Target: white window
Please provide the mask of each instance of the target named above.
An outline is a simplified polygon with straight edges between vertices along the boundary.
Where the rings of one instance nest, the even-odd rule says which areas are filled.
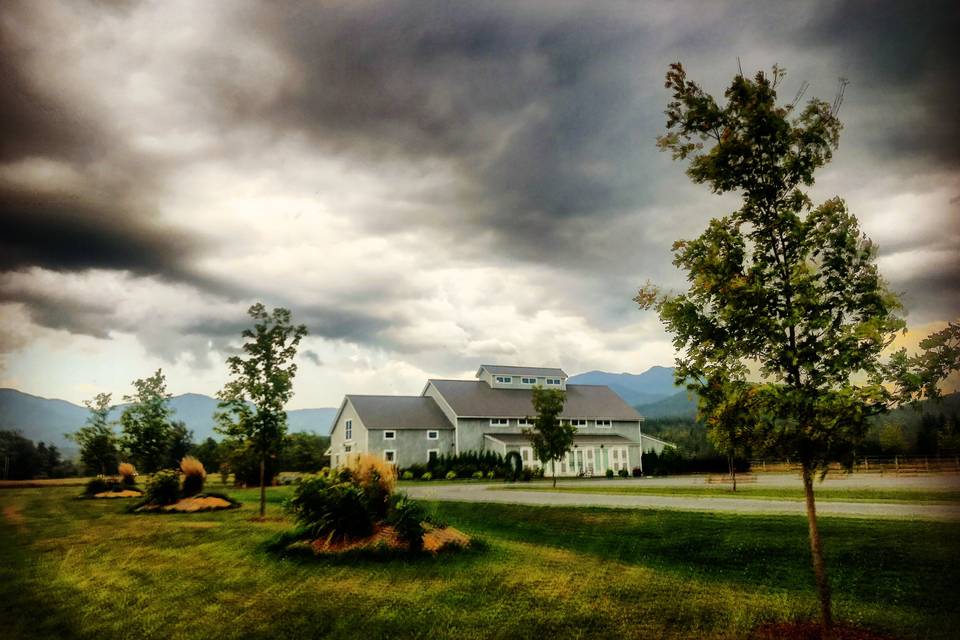
[[[396,432],[394,431],[384,431],[384,440],[395,440],[396,438]]]
[[[596,427],[608,428],[612,427],[612,421],[608,419],[597,419],[596,422]]]
[[[610,449],[611,462],[611,466],[614,471],[629,470],[628,451],[626,447],[615,447]]]
[[[521,448],[521,458],[524,463],[529,463],[531,458],[532,450],[529,448],[523,447],[525,448]]]
[[[350,453],[352,450],[352,446],[350,445],[345,445],[344,448],[344,452],[346,453]]]
[[[427,432],[427,436],[426,436],[428,440],[438,440],[439,438],[439,431],[435,430],[428,430]]]
[[[587,425],[587,420],[583,419],[571,419],[570,424],[577,427],[586,427]]]
[[[529,427],[533,426],[533,421],[529,419],[525,418],[522,418],[518,420],[518,426],[525,427]]]
[[[546,380],[546,384],[549,385],[560,385],[562,381],[558,378],[547,378]]]
[[[534,378],[532,378],[524,377],[520,379],[523,384],[531,384],[531,385],[536,383],[536,379]]]
[[[503,418],[490,418],[490,426],[494,426],[503,427],[509,426],[509,419]]]
[[[430,449],[427,451],[428,455],[428,462],[434,461],[434,460],[438,459],[439,455],[439,449]]]
[[[508,383],[506,384],[512,383],[512,377],[508,376],[496,376],[496,382],[501,383]]]
[[[352,420],[346,420],[344,432],[344,436],[346,440],[352,440]]]
[[[392,463],[396,463],[396,450],[384,450],[384,457],[385,461]]]

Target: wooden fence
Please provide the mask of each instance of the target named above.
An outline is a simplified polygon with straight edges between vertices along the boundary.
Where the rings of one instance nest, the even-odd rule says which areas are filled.
[[[857,473],[875,473],[882,474],[915,475],[930,473],[960,473],[960,456],[938,457],[909,457],[905,456],[879,457],[857,457],[853,470]],[[800,464],[791,461],[751,459],[751,472],[755,473],[770,472],[800,472]],[[828,475],[845,475],[846,471],[841,465],[835,464],[830,466]]]

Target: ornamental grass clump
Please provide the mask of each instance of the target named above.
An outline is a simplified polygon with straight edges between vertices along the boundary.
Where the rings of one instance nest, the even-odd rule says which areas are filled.
[[[196,458],[192,456],[185,456],[180,463],[180,468],[184,476],[182,490],[182,495],[185,497],[193,496],[200,493],[203,489],[206,473],[203,464]]]
[[[124,487],[131,487],[135,485],[137,472],[133,464],[126,462],[118,464],[118,473],[120,477],[121,483]]]

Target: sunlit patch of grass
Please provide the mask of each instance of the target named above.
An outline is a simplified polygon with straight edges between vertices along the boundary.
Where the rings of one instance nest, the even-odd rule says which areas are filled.
[[[408,637],[412,638],[587,637],[737,638],[762,622],[812,618],[816,610],[803,518],[442,503],[428,505],[441,519],[489,543],[485,551],[429,560],[339,564],[279,558],[264,550],[264,541],[294,525],[283,517],[280,502],[292,492],[291,486],[268,489],[268,522],[251,522],[257,489],[225,491],[249,504],[239,510],[148,518],[124,514],[120,506],[72,499],[76,489],[17,490],[0,493],[0,506],[12,505],[22,514],[28,535],[6,522],[0,523],[0,637],[23,638],[209,638]],[[822,524],[838,617],[904,637],[951,637],[959,621],[953,583],[959,567],[960,524],[824,519]]]

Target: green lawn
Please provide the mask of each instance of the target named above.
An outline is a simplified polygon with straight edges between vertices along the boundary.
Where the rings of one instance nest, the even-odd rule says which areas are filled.
[[[429,507],[452,525],[485,539],[488,549],[434,560],[341,563],[277,558],[262,550],[264,540],[290,527],[278,508],[289,488],[270,489],[269,523],[253,523],[256,490],[228,491],[245,502],[241,510],[187,515],[128,516],[117,502],[73,500],[76,487],[0,490],[0,638],[210,638],[353,638],[678,637],[743,638],[760,622],[814,616],[815,607],[803,518],[732,516],[677,512],[525,507],[512,505],[437,503]],[[960,562],[960,524],[823,518],[822,527],[839,618],[903,637],[954,637],[960,621],[956,584]]]
[[[549,491],[573,493],[612,494],[736,498],[804,501],[803,488],[774,487],[739,484],[736,493],[727,485],[681,486],[611,486],[591,485],[590,481],[584,481],[583,486],[560,486],[556,488],[540,483],[505,484],[497,489],[510,490]],[[960,491],[941,490],[885,489],[853,488],[814,488],[817,501],[912,503],[924,502],[941,503],[960,502]]]

